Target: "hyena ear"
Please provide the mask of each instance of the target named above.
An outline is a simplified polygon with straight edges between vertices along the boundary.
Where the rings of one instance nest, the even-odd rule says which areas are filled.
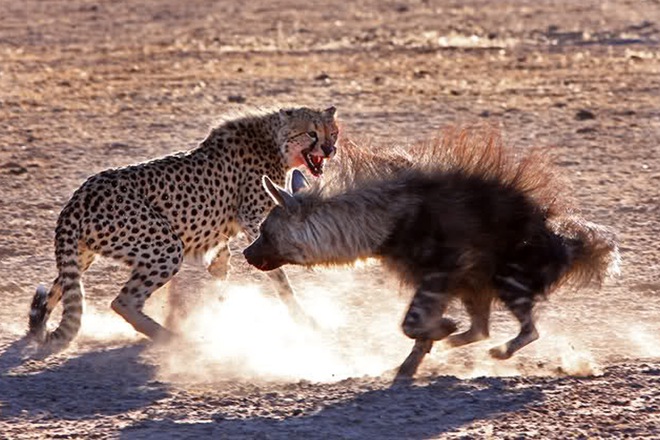
[[[331,106],[329,107],[322,112],[326,113],[329,117],[334,117],[336,113],[336,108],[335,106]]]
[[[308,181],[302,172],[298,169],[294,169],[291,174],[290,185],[291,183],[291,190],[292,194],[297,194],[300,190],[308,188],[310,185]]]
[[[293,211],[299,207],[299,202],[290,194],[282,188],[274,184],[269,177],[264,175],[262,179],[263,186],[269,195],[275,202],[278,205],[284,208],[289,211]]]

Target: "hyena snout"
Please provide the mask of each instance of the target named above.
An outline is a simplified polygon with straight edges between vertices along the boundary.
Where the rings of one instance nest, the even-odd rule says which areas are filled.
[[[268,246],[261,236],[256,240],[243,251],[243,254],[249,264],[263,271],[268,271],[276,269],[282,266],[285,262],[273,251],[272,246]]]

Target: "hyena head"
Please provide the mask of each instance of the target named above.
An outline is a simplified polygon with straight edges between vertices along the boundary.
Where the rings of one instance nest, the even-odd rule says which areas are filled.
[[[301,202],[293,194],[309,185],[300,171],[294,170],[290,181],[291,192],[275,185],[267,176],[263,176],[263,185],[269,195],[278,205],[272,209],[260,226],[260,235],[243,252],[248,263],[264,271],[274,270],[285,264],[297,264],[301,265],[310,264],[310,246],[314,242],[307,232],[301,207]]]
[[[304,165],[308,168],[311,174],[317,177],[323,174],[324,160],[333,157],[336,151],[336,144],[339,130],[336,120],[336,107],[330,107],[324,110],[315,110],[303,107],[299,108],[281,109],[279,112],[281,127],[279,134],[281,141],[281,151],[288,166],[292,168]]]

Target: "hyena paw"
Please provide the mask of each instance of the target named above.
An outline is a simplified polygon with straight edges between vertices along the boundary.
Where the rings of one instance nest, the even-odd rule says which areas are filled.
[[[427,338],[436,341],[442,340],[453,333],[457,330],[457,324],[453,320],[446,318],[442,318],[433,329],[428,332]]]
[[[406,382],[412,379],[412,378],[417,371],[423,359],[427,353],[429,353],[433,345],[433,341],[429,340],[417,340],[411,352],[399,368],[395,377],[395,382]]]
[[[444,317],[439,319],[430,325],[415,318],[415,315],[410,315],[405,318],[402,328],[405,335],[412,339],[427,339],[435,341],[441,340],[456,331],[457,327],[456,323],[452,320]]]
[[[499,360],[505,360],[510,358],[511,356],[511,352],[510,354],[508,350],[506,345],[502,345],[500,346],[494,347],[489,350],[489,353],[492,358]]]

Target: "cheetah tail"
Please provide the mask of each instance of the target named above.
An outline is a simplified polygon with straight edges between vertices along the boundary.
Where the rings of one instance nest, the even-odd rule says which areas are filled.
[[[38,286],[32,301],[29,317],[29,335],[42,344],[44,348],[53,351],[57,351],[66,347],[77,334],[80,328],[83,308],[83,289],[81,281],[81,273],[76,265],[71,264],[62,268],[50,291],[42,285]],[[51,332],[46,331],[46,324],[51,313],[60,300],[63,302],[63,312],[61,321],[57,329]]]
[[[50,295],[46,287],[40,284],[37,288],[31,304],[29,316],[29,335],[33,338],[43,342],[46,334],[46,325],[51,311],[48,307],[48,299]]]
[[[586,286],[594,284],[599,286],[607,276],[619,274],[620,258],[617,241],[614,233],[608,228],[592,223],[584,221],[576,217],[564,218],[554,222],[555,233],[563,237],[564,241],[568,246],[571,262],[563,280],[576,287]]]

